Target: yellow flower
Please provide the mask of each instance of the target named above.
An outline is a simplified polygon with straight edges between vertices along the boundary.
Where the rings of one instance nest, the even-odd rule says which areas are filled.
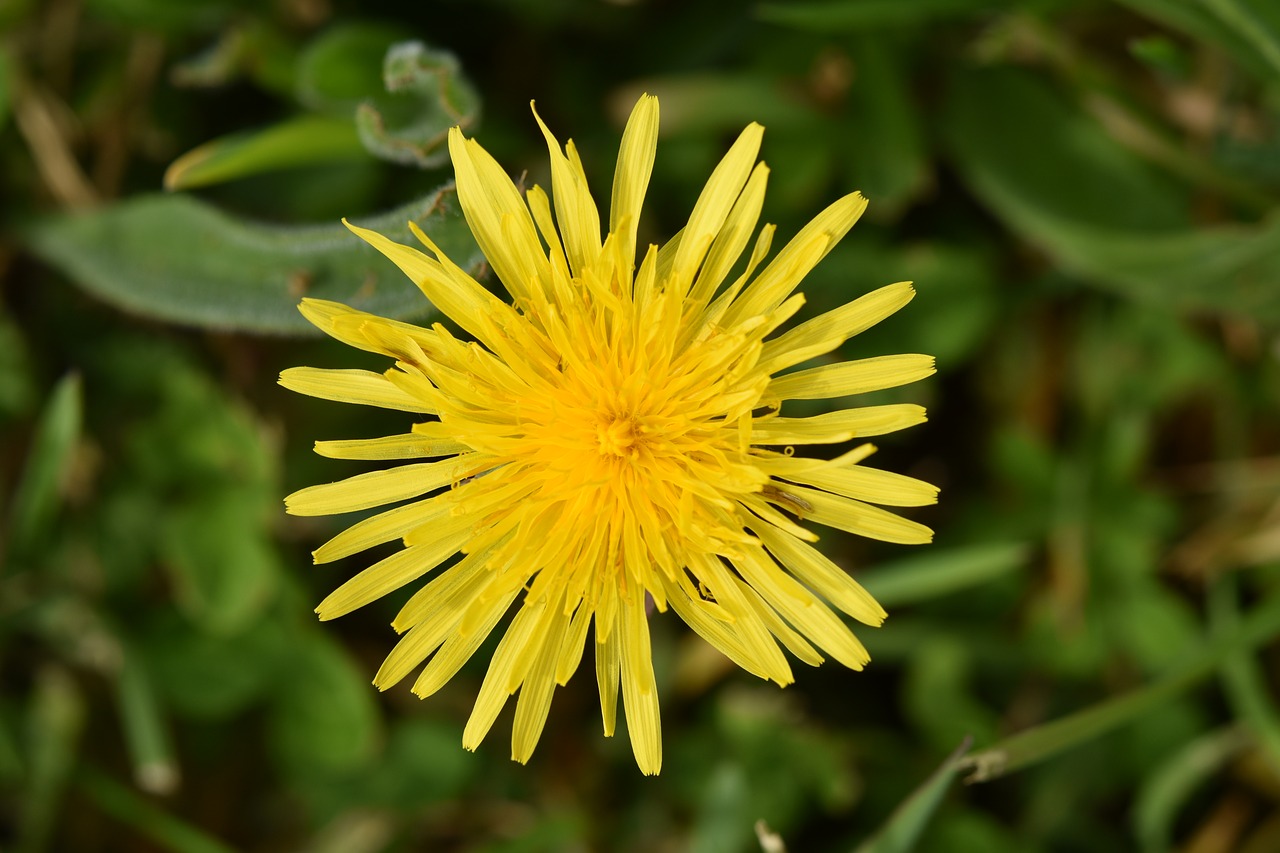
[[[659,707],[650,649],[648,601],[660,612],[670,606],[688,625],[742,668],[784,686],[794,680],[778,641],[806,664],[817,665],[824,653],[857,670],[869,660],[864,647],[818,595],[861,622],[878,626],[885,612],[856,582],[809,543],[818,538],[790,516],[893,543],[927,543],[930,529],[872,505],[912,506],[934,503],[937,490],[926,483],[859,464],[875,449],[865,444],[830,461],[792,456],[793,445],[833,444],[910,427],[926,420],[922,407],[903,404],[850,408],[811,417],[779,416],[783,400],[836,398],[909,383],[934,373],[932,357],[899,354],[778,373],[835,348],[906,304],[914,293],[908,282],[885,287],[776,335],[803,302],[795,287],[856,222],[867,203],[858,192],[839,199],[810,222],[762,269],[775,228],[761,227],[743,272],[723,287],[751,239],[762,205],[768,169],[756,161],[763,129],[750,124],[713,172],[685,227],[662,247],[649,245],[637,263],[637,226],[657,147],[658,102],[646,95],[636,105],[622,137],[605,236],[573,142],[563,149],[539,119],[550,153],[554,201],[536,185],[523,196],[493,158],[455,127],[448,138],[459,199],[472,233],[514,304],[493,297],[415,228],[428,254],[349,225],[402,269],[432,302],[475,341],[460,339],[440,323],[424,329],[321,300],[304,299],[300,310],[319,328],[347,344],[396,359],[387,373],[302,367],[284,371],[280,383],[303,394],[426,415],[403,436],[316,443],[322,456],[367,460],[427,459],[300,490],[285,500],[296,515],[344,513],[409,501],[353,525],[313,553],[316,563],[332,561],[399,538],[405,547],[344,583],[316,609],[323,620],[346,614],[462,556],[414,593],[392,624],[402,636],[373,681],[384,690],[427,661],[412,690],[423,698],[439,690],[475,652],[519,597],[522,601],[493,656],[462,740],[467,749],[477,748],[510,695],[518,692],[511,756],[522,763],[531,756],[547,718],[553,692],[575,673],[594,623],[594,656],[606,737],[614,731],[619,683],[634,755],[642,772],[655,775],[662,765]]]

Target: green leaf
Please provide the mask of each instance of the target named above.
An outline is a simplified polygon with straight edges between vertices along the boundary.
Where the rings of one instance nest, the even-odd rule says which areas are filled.
[[[1209,647],[1150,684],[1096,704],[1061,718],[1022,731],[965,758],[962,764],[973,771],[968,781],[983,782],[1048,759],[1155,711],[1187,689],[1205,678],[1232,656],[1273,640],[1280,632],[1280,594],[1259,605],[1243,619],[1237,628],[1222,636],[1215,637]]]
[[[893,26],[931,24],[950,17],[968,16],[998,8],[1002,5],[995,0],[888,0],[817,0],[815,2],[765,3],[758,8],[758,15],[764,21],[827,34]]]
[[[331,27],[309,44],[299,57],[297,65],[297,96],[305,106],[348,118],[360,103],[385,91],[382,74],[384,58],[392,46],[408,37],[408,32],[400,27],[363,23],[351,23]]]
[[[160,552],[171,575],[177,600],[186,615],[211,633],[228,634],[237,632],[255,620],[274,595],[279,569],[273,543],[267,538],[259,505],[244,498],[246,490],[229,488],[210,494],[203,494],[170,510],[160,521],[159,538]]]
[[[179,772],[172,745],[151,675],[140,658],[127,648],[122,666],[117,676],[117,701],[125,740],[133,766],[135,783],[149,793],[164,794],[172,792],[179,782]]]
[[[263,129],[233,134],[209,141],[182,155],[170,165],[164,176],[164,187],[170,191],[206,186],[274,170],[351,159],[362,159],[367,156],[352,123],[347,120],[315,116],[301,116]]]
[[[879,829],[856,848],[855,853],[908,853],[914,849],[917,842],[946,793],[961,766],[961,761],[971,742],[967,737],[960,745],[927,780],[896,808],[885,823]]]
[[[29,772],[22,791],[22,817],[14,850],[18,853],[32,853],[43,849],[59,813],[59,804],[74,765],[76,750],[85,724],[86,710],[85,699],[78,686],[64,668],[48,666],[39,671],[31,695],[25,742]]]
[[[269,721],[270,742],[287,768],[301,777],[317,772],[324,774],[350,770],[373,757],[379,733],[380,719],[374,699],[376,692],[342,649],[318,631],[299,635],[296,646],[289,651],[289,664],[281,674]]]
[[[33,250],[93,294],[123,309],[171,322],[249,332],[302,334],[314,331],[296,310],[301,296],[335,300],[384,316],[402,319],[424,317],[432,308],[419,291],[388,261],[340,225],[284,227],[247,222],[185,195],[139,197],[102,211],[50,220],[29,232]],[[358,223],[400,242],[413,242],[405,221],[414,220],[460,267],[475,269],[483,261],[449,186],[419,200]]]
[[[432,49],[420,42],[412,41],[392,46],[387,52],[383,72],[388,95],[360,105],[356,112],[356,124],[361,141],[370,153],[392,162],[429,169],[448,161],[447,141],[449,129],[454,126],[469,127],[479,116],[479,97],[469,82],[462,76],[456,59],[450,52]]]
[[[15,496],[10,516],[9,542],[12,555],[22,558],[40,545],[48,534],[59,505],[59,492],[69,473],[74,459],[74,452],[82,427],[83,409],[81,380],[77,374],[68,374],[55,387],[42,413]]]
[[[1173,840],[1174,825],[1197,790],[1229,761],[1250,745],[1252,741],[1244,731],[1233,727],[1209,733],[1191,742],[1152,769],[1136,794],[1132,815],[1134,831],[1145,853],[1161,853],[1174,849]]]
[[[85,766],[80,768],[77,778],[78,785],[99,809],[122,823],[132,827],[165,849],[177,853],[232,853],[232,848],[198,828],[163,810],[154,804],[95,768]]]
[[[1280,768],[1280,715],[1270,694],[1266,673],[1257,657],[1241,650],[1225,658],[1220,669],[1225,694],[1236,718],[1245,724],[1273,769]],[[1220,636],[1228,636],[1239,628],[1240,617],[1236,579],[1231,574],[1221,578],[1211,587],[1209,595],[1209,611],[1211,630]]]
[[[970,587],[986,583],[1024,567],[1028,557],[1028,547],[1021,543],[992,543],[931,550],[927,555],[901,559],[859,575],[859,581],[887,609],[939,598]]]
[[[1280,274],[1280,214],[1256,226],[1227,225],[1192,229],[1189,194],[1109,137],[1099,125],[1030,73],[1005,69],[960,73],[951,92],[945,122],[952,153],[971,188],[1011,230],[1044,249],[1063,266],[1095,284],[1177,310],[1224,310],[1249,315],[1280,316],[1280,291],[1271,285]]]

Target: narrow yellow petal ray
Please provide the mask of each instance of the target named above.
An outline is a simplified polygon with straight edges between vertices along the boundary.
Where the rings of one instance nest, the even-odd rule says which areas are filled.
[[[469,226],[482,252],[507,290],[515,299],[525,299],[529,296],[528,282],[541,280],[549,267],[528,210],[515,186],[499,164],[476,141],[466,139],[458,126],[449,131],[449,151],[454,166],[459,200]]]
[[[547,609],[546,601],[532,602],[526,600],[499,643],[491,660],[463,734],[463,748],[473,751],[480,745],[511,693],[508,684],[522,656],[540,648],[544,637],[539,636],[536,630],[541,623]]]
[[[621,651],[620,631],[616,630],[611,620],[602,622],[601,611],[597,610],[595,621],[595,655],[597,682],[602,714],[604,737],[612,737],[615,732],[617,704],[617,695],[621,673]],[[611,591],[607,593],[616,603],[616,592]]]
[[[538,230],[549,249],[549,258],[553,272],[567,279],[571,274],[564,251],[563,244],[551,212],[551,202],[545,191],[539,185],[535,185],[526,192],[526,201]]]
[[[431,520],[447,516],[453,506],[451,493],[446,493],[381,513],[357,523],[331,539],[313,553],[314,562],[318,564],[331,562],[401,537],[413,529]]]
[[[878,626],[882,624],[887,614],[871,595],[845,571],[812,546],[768,524],[749,520],[748,525],[780,563],[801,581],[844,612],[865,624]]]
[[[879,288],[845,305],[800,324],[779,337],[765,343],[760,358],[761,365],[768,365],[771,373],[805,360],[834,350],[847,340],[885,319],[907,304],[916,295],[911,282],[900,282]]]
[[[461,527],[432,543],[403,549],[357,574],[325,598],[315,610],[320,619],[326,621],[346,614],[388,594],[432,570],[458,551],[469,536],[469,532]]]
[[[382,374],[356,369],[330,369],[306,367],[296,367],[283,370],[279,379],[279,384],[292,391],[314,397],[336,401],[416,413],[434,414],[434,410],[429,404],[404,392]]]
[[[673,262],[673,274],[669,286],[682,296],[686,294],[700,265],[742,191],[755,164],[765,128],[754,122],[745,128],[713,171],[694,206]]]
[[[760,421],[753,426],[751,442],[758,445],[811,444],[839,443],[853,438],[880,435],[908,428],[924,422],[927,418],[924,408],[913,404],[891,404],[843,410],[804,418],[779,417]]]
[[[370,341],[361,329],[366,322],[389,326],[414,338],[425,351],[430,352],[434,349],[435,334],[429,330],[364,312],[336,302],[305,297],[299,304],[299,311],[315,326],[337,340],[359,349],[388,355]]]
[[[432,580],[418,592],[430,589],[434,596],[433,607],[410,625],[392,623],[398,631],[407,631],[382,664],[374,680],[375,685],[384,690],[402,679],[445,642],[446,638],[455,633],[469,603],[479,598],[493,582],[493,576],[485,570],[484,561],[465,558]]]
[[[648,623],[643,595],[636,595],[631,602],[623,602],[619,610],[621,622],[621,682],[628,729],[634,755],[641,771],[646,775],[655,775],[660,772],[662,761],[661,729],[657,689],[653,670]]]
[[[466,452],[469,447],[458,440],[428,437],[417,433],[410,433],[370,439],[316,441],[314,449],[317,454],[330,458],[354,460],[385,460],[444,456]]]
[[[856,500],[818,490],[801,487],[793,487],[787,490],[809,506],[804,511],[804,517],[815,522],[869,538],[901,544],[924,544],[932,541],[933,534],[931,529],[917,522],[911,521],[888,511]]]
[[[690,596],[674,582],[663,578],[668,602],[679,617],[702,638],[741,668],[765,680],[769,680],[770,674],[748,654],[744,645],[734,631],[732,623],[712,617],[706,610],[705,603]]]
[[[741,593],[776,638],[801,661],[811,666],[818,666],[825,660],[804,637],[791,628],[772,606],[750,584],[735,578]]]
[[[437,462],[411,464],[358,475],[338,482],[304,488],[286,497],[286,510],[293,515],[327,515],[366,509],[415,497],[446,485],[465,476],[475,463],[471,453],[462,456]]]
[[[805,226],[743,292],[726,313],[725,324],[730,326],[744,318],[768,312],[781,303],[808,273],[853,226],[866,208],[867,200],[859,193],[855,192],[836,201]]]
[[[576,276],[581,276],[596,263],[602,247],[598,211],[583,176],[561,149],[559,143],[534,109],[534,115],[546,141],[551,164],[553,201],[560,233],[572,272]]]
[[[475,653],[487,638],[510,607],[520,589],[515,587],[499,597],[474,599],[459,623],[472,623],[469,631],[451,630],[449,636],[434,654],[413,685],[412,691],[422,699],[431,696],[445,685]]]
[[[628,263],[633,263],[636,252],[636,236],[644,199],[655,159],[659,119],[658,98],[646,94],[641,96],[632,111],[623,133],[614,177],[610,213],[610,232],[619,241],[617,250]]]
[[[556,685],[556,666],[565,634],[570,623],[570,618],[556,601],[550,605],[550,623],[543,632],[542,647],[524,679],[518,697],[512,732],[512,759],[525,764],[532,755],[545,725]]]
[[[807,589],[784,571],[761,549],[748,549],[734,564],[743,579],[789,622],[816,644],[845,666],[859,671],[870,659],[867,651],[842,621]]]
[[[850,498],[883,505],[904,507],[932,505],[937,502],[938,488],[924,481],[889,471],[856,465],[847,467],[823,466],[815,469],[778,474],[786,479],[812,486]]]
[[[556,667],[556,682],[561,685],[565,685],[576,671],[581,661],[592,616],[594,610],[584,601],[574,613],[562,645]]]
[[[694,305],[701,307],[709,303],[716,290],[737,261],[752,235],[762,209],[769,170],[765,163],[757,163],[728,216],[716,235],[690,294],[690,298]]]
[[[765,388],[765,398],[773,400],[812,399],[824,399],[854,395],[909,384],[936,373],[935,361],[932,356],[908,354],[877,357],[825,365],[777,377]]]

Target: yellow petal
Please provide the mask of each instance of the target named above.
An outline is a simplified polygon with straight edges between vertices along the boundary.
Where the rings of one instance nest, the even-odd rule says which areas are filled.
[[[355,460],[385,460],[442,456],[464,452],[469,449],[467,445],[452,439],[428,437],[418,433],[411,433],[370,439],[315,441],[316,454],[331,458]]]
[[[750,529],[757,534],[769,550],[792,574],[842,611],[866,624],[876,626],[882,624],[887,614],[871,595],[847,573],[815,548],[769,524],[756,520],[747,522]]]
[[[913,404],[892,404],[843,410],[805,418],[779,417],[760,421],[753,425],[751,442],[758,445],[813,444],[839,443],[855,437],[873,436],[901,430],[924,422],[927,418],[924,408]]]
[[[624,602],[620,608],[621,628],[621,682],[628,729],[634,755],[641,771],[646,775],[655,775],[660,772],[662,760],[661,730],[657,689],[653,669],[648,624],[643,595],[635,595],[632,602]]]
[[[574,276],[581,276],[596,263],[602,247],[598,212],[579,164],[575,164],[576,154],[569,142],[569,157],[562,151],[558,142],[534,109],[534,116],[544,136],[550,157],[554,206],[565,251]]]
[[[449,132],[449,149],[455,172],[459,199],[467,221],[478,245],[509,293],[517,299],[528,298],[530,284],[544,279],[548,266],[530,214],[514,184],[496,161],[474,140],[465,139],[460,128],[454,127]]]
[[[858,501],[818,490],[793,486],[787,491],[808,505],[803,514],[806,519],[855,534],[883,541],[905,544],[923,544],[932,541],[933,533],[928,527],[901,517],[886,510]]]
[[[338,482],[304,488],[286,497],[286,510],[293,515],[327,515],[366,509],[415,497],[451,483],[466,476],[475,467],[474,453],[438,462],[412,464],[358,475]]]
[[[403,549],[357,574],[324,599],[316,609],[320,619],[326,621],[339,617],[382,597],[429,572],[458,551],[469,536],[469,530],[461,528],[431,544]]]
[[[610,232],[618,241],[617,252],[633,265],[636,252],[636,236],[644,199],[655,159],[659,119],[658,98],[645,94],[640,97],[633,109],[623,133],[614,177],[610,216]]]
[[[328,369],[305,367],[296,367],[283,370],[278,383],[290,390],[310,396],[341,402],[372,406],[410,412],[431,414],[435,411],[429,404],[404,392],[389,380],[385,375],[357,369]]]
[[[672,277],[668,286],[681,295],[687,293],[695,275],[714,239],[720,230],[739,196],[755,164],[764,130],[760,124],[752,123],[745,128],[712,173],[698,198],[685,228],[674,260]]]
[[[716,235],[689,296],[696,306],[702,306],[708,303],[745,248],[753,233],[762,208],[769,169],[764,163],[757,163],[728,216]]]
[[[725,319],[725,325],[732,325],[747,317],[768,313],[785,299],[808,273],[854,225],[868,205],[862,194],[855,192],[838,200],[823,211],[802,229],[746,289],[730,308]]]
[[[785,375],[774,379],[765,390],[765,398],[777,400],[806,399],[823,399],[853,395],[909,384],[929,376],[936,372],[934,357],[925,355],[905,354],[877,357],[826,365]]]
[[[880,288],[852,302],[800,324],[774,340],[766,342],[759,360],[772,372],[834,350],[846,340],[878,323],[904,306],[913,298],[915,292],[910,282],[901,282]]]

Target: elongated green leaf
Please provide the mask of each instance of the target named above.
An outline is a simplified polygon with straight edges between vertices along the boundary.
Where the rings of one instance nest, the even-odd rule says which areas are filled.
[[[1045,84],[1024,71],[998,70],[960,74],[953,88],[945,123],[953,154],[972,189],[1011,230],[1043,248],[1061,264],[1094,283],[1130,296],[1182,310],[1203,309],[1228,311],[1254,316],[1280,316],[1280,290],[1273,286],[1280,274],[1280,215],[1255,226],[1223,226],[1193,229],[1189,220],[1190,202],[1187,192],[1153,170]]]
[[[59,812],[59,805],[74,764],[76,749],[83,730],[86,714],[86,702],[78,686],[67,672],[59,667],[49,666],[39,672],[31,697],[26,735],[28,775],[23,791],[23,809],[15,850],[19,853],[33,853],[44,849]]]
[[[92,767],[81,767],[77,779],[79,786],[98,808],[174,853],[231,853],[232,848],[198,828],[165,811],[120,783]]]
[[[210,185],[274,170],[349,159],[362,159],[367,156],[351,120],[314,116],[303,116],[258,130],[224,136],[203,144],[181,156],[171,164],[164,176],[165,189],[180,190]]]
[[[966,588],[988,582],[1023,567],[1028,557],[1028,548],[1022,543],[995,543],[934,550],[924,556],[905,558],[860,575],[859,580],[885,608],[891,608],[938,598]]]
[[[1272,640],[1280,633],[1280,596],[1273,596],[1243,618],[1238,628],[1226,636],[1215,638],[1211,646],[1159,679],[1145,686],[1061,718],[1020,732],[965,758],[962,765],[972,770],[969,781],[977,782],[987,781],[1050,758],[1066,750],[1137,720],[1161,707],[1167,701],[1205,678],[1230,657]]]
[[[427,168],[443,165],[448,159],[446,144],[449,129],[454,126],[467,127],[474,123],[479,113],[479,98],[473,87],[462,75],[456,58],[446,51],[432,49],[420,42],[412,41],[392,46],[387,52],[383,72],[388,95],[360,105],[355,115],[360,139],[369,152],[393,162]]]
[[[48,530],[58,506],[60,485],[65,481],[82,425],[82,387],[79,375],[71,374],[62,379],[54,389],[42,414],[12,506],[10,520],[10,554],[20,558],[39,545]]]
[[[1137,794],[1133,812],[1133,824],[1136,835],[1146,853],[1162,853],[1172,849],[1174,823],[1195,791],[1226,763],[1252,742],[1246,733],[1238,728],[1229,728],[1210,733],[1194,740],[1152,770]]]
[[[997,0],[864,0],[816,0],[816,2],[764,3],[759,7],[758,15],[763,20],[796,28],[830,33],[869,29],[887,26],[914,25],[933,23],[945,18],[968,15],[997,8],[1001,5]]]
[[[1280,768],[1280,719],[1274,702],[1269,696],[1266,674],[1256,657],[1241,649],[1225,659],[1219,671],[1227,698],[1237,718],[1247,726],[1273,768]],[[1239,628],[1240,615],[1235,576],[1228,575],[1218,580],[1209,591],[1209,610],[1211,629],[1220,636],[1228,636]]]
[[[143,196],[102,211],[48,221],[29,232],[29,239],[36,252],[91,293],[123,309],[164,320],[200,326],[262,333],[307,334],[313,331],[295,307],[302,295],[339,301],[384,316],[405,319],[425,316],[432,308],[415,286],[387,261],[339,224],[291,227],[256,224],[241,220],[188,196]],[[445,187],[413,203],[358,222],[401,242],[414,242],[405,223],[415,221],[461,267],[475,269],[483,260],[461,214],[452,187]]]
[[[178,770],[167,728],[150,673],[141,659],[129,651],[117,676],[117,701],[126,744],[133,764],[135,782],[141,789],[158,794],[168,793],[175,789],[179,781]]]
[[[914,849],[917,842],[961,767],[961,759],[971,744],[967,737],[950,757],[918,788],[896,808],[884,825],[855,849],[855,853],[908,853]]]

